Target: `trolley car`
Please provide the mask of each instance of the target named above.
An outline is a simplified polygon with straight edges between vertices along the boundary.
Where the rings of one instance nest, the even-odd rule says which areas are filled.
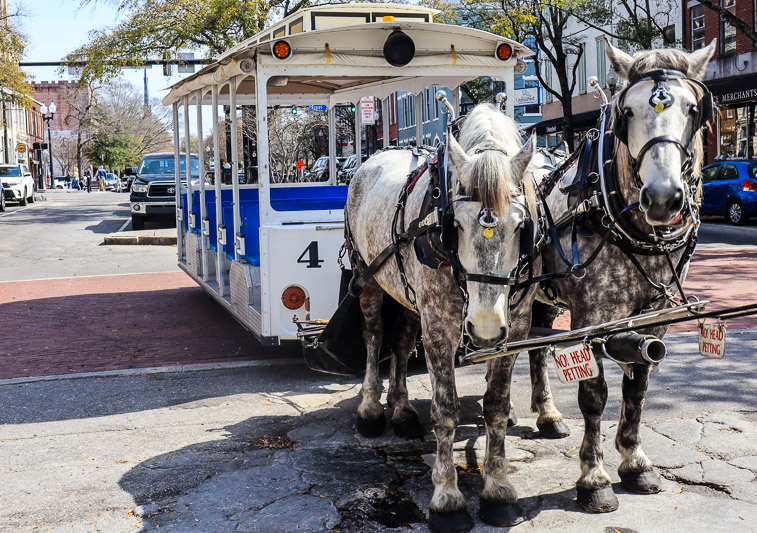
[[[337,307],[340,281],[338,254],[343,241],[344,209],[348,185],[338,184],[336,164],[329,165],[328,181],[315,182],[281,178],[272,166],[268,111],[275,106],[325,106],[328,110],[328,157],[336,161],[335,106],[345,104],[357,106],[362,97],[379,98],[387,109],[391,93],[403,91],[418,95],[428,87],[449,89],[453,107],[459,107],[458,86],[483,75],[505,82],[506,112],[512,115],[514,69],[525,67],[521,60],[533,54],[527,47],[492,33],[454,25],[433,23],[435,10],[417,6],[388,4],[343,4],[302,9],[227,51],[206,67],[172,86],[163,103],[173,109],[179,266],[266,346],[297,338],[296,317],[303,320],[329,319]],[[197,151],[201,168],[209,168],[214,183],[180,175],[179,154],[190,154],[191,135],[203,140],[203,121],[211,117],[212,149]],[[415,98],[416,139],[423,139],[420,96]],[[356,119],[354,153],[361,154],[360,121]],[[221,133],[221,113],[228,109],[229,135]],[[383,142],[389,138],[389,120],[383,120]]]

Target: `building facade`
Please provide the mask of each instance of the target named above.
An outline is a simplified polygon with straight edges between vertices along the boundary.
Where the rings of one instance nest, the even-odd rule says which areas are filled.
[[[755,107],[757,103],[757,47],[746,35],[722,19],[720,15],[695,1],[686,3],[684,16],[685,41],[690,52],[703,48],[717,38],[717,46],[704,80],[710,90],[719,109],[719,113],[715,113],[715,121],[707,133],[705,152],[706,162],[711,163],[717,158],[757,158],[757,138],[755,131]],[[722,5],[753,28],[757,28],[757,14],[753,0],[722,0]]]

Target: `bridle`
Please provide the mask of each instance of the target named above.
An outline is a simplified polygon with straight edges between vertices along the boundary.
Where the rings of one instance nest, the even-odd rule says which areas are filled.
[[[697,118],[690,137],[685,143],[680,139],[669,135],[657,136],[646,142],[635,157],[628,152],[631,159],[634,179],[640,184],[641,180],[638,174],[644,157],[653,146],[663,143],[669,143],[674,145],[680,150],[683,157],[681,171],[685,181],[689,183],[694,180],[693,169],[696,152],[691,146],[699,130],[706,126],[713,113],[713,101],[712,94],[703,83],[698,80],[690,78],[681,72],[667,69],[659,69],[644,73],[631,80],[629,85],[621,92],[616,101],[613,111],[613,119],[612,130],[618,140],[628,147],[628,118],[621,108],[629,90],[639,83],[650,81],[654,82],[651,95],[649,99],[649,105],[658,113],[662,112],[673,104],[675,99],[667,82],[672,79],[679,80],[685,80],[702,88],[703,94],[697,105]]]

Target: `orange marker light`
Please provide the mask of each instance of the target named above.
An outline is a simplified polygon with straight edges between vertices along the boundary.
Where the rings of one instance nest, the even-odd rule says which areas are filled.
[[[294,310],[301,308],[306,302],[307,298],[304,289],[298,286],[290,285],[282,292],[282,303],[287,309]]]
[[[383,16],[382,19],[383,22],[393,22],[395,21],[395,17],[393,16]]]
[[[499,59],[504,61],[510,59],[512,55],[512,49],[510,45],[505,43],[503,43],[497,46],[496,53],[496,57]]]
[[[281,59],[285,59],[291,56],[292,51],[290,46],[288,42],[284,41],[279,41],[274,44],[272,48],[273,54],[276,58]]]

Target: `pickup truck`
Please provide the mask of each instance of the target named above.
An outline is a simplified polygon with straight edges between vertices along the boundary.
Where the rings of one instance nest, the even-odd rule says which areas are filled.
[[[142,230],[146,220],[155,215],[168,215],[175,214],[176,202],[175,166],[173,153],[151,153],[143,156],[139,166],[134,169],[127,168],[126,173],[134,176],[131,183],[130,196],[132,230]],[[198,155],[190,154],[190,167],[192,180],[199,179],[200,173]],[[186,174],[186,155],[181,153],[180,164],[180,171],[184,181]]]

